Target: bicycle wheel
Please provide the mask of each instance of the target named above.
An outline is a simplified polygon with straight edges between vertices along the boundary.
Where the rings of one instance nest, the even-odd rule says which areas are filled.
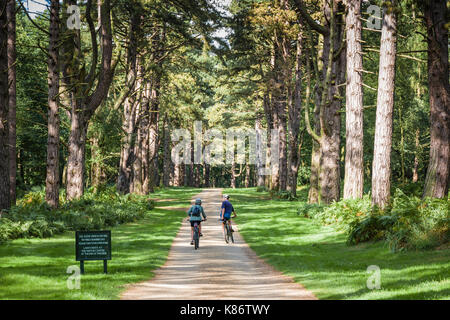
[[[234,243],[234,238],[232,230],[231,232],[231,227],[229,227],[229,232],[232,243]]]
[[[196,251],[199,247],[199,233],[197,227],[194,231],[194,247]]]
[[[229,233],[228,226],[229,225],[225,224],[225,231],[224,233],[225,241],[228,245],[229,241]]]

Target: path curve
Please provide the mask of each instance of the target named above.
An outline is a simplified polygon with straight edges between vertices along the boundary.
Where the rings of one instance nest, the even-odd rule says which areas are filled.
[[[124,300],[195,300],[199,299],[230,300],[273,300],[277,299],[296,300],[313,300],[317,299],[312,293],[286,276],[277,271],[262,260],[250,249],[238,232],[238,227],[234,226],[235,244],[227,245],[223,238],[220,224],[218,220],[222,193],[222,189],[207,189],[193,198],[202,198],[204,208],[208,218],[203,227],[204,237],[201,238],[199,250],[195,251],[190,244],[190,224],[184,222],[173,242],[168,258],[164,266],[155,271],[155,277],[150,280],[130,286],[120,297]]]

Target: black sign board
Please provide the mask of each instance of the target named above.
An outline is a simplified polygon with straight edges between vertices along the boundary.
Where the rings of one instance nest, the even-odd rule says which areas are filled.
[[[76,231],[76,261],[80,261],[80,265],[81,273],[84,274],[84,261],[103,260],[104,262],[104,270],[107,274],[107,260],[111,260],[111,231]]]

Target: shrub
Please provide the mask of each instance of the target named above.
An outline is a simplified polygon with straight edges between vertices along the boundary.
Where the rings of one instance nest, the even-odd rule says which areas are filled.
[[[259,186],[256,188],[256,192],[266,192],[267,190],[268,189],[264,186]]]
[[[310,204],[306,202],[302,202],[299,207],[297,213],[300,216],[308,218],[315,218],[316,215],[323,210],[325,206],[324,205],[316,204]]]
[[[293,196],[291,192],[287,191],[280,191],[275,194],[275,196],[276,198],[284,200],[292,201],[297,200],[297,197]]]
[[[297,181],[298,185],[306,185],[310,183],[311,170],[310,166],[300,166],[298,170],[298,177]]]
[[[316,214],[314,218],[318,220],[322,223],[328,225],[333,225],[339,230],[347,231],[348,233],[352,225],[356,224],[370,215],[372,211],[370,196],[364,196],[364,199],[349,199],[343,200],[339,202],[333,202],[331,205],[324,207],[324,209]]]
[[[450,237],[450,202],[446,199],[435,199],[429,198],[422,200],[415,196],[410,197],[404,194],[401,190],[397,190],[394,199],[391,214],[396,217],[396,221],[388,231],[387,236],[387,240],[392,250],[396,251],[408,249],[427,249],[435,247],[449,241]]]
[[[432,199],[430,198],[423,200],[415,196],[407,196],[402,190],[397,189],[393,198],[392,207],[382,213],[373,213],[360,221],[356,220],[350,224],[347,243],[352,244],[356,244],[361,242],[384,239],[393,251],[399,251],[411,249],[428,249],[436,247],[449,241],[450,237],[450,203],[448,200]]]
[[[272,199],[276,199],[292,201],[297,200],[298,198],[293,196],[291,192],[287,191],[283,191],[269,190],[269,194]]]
[[[357,220],[350,224],[349,229],[348,235],[347,244],[351,245],[355,245],[361,242],[382,240],[386,238],[386,233],[392,226],[396,222],[396,217],[390,216],[385,216],[371,215],[359,221]]]
[[[154,208],[155,202],[146,196],[137,196],[133,195],[121,196],[112,188],[107,188],[100,192],[94,193],[88,191],[81,199],[70,202],[63,202],[60,208],[56,210],[51,210],[45,202],[45,195],[40,191],[33,191],[26,195],[18,201],[18,205],[10,209],[0,220],[0,243],[10,240],[22,238],[46,238],[67,231],[75,231],[96,230],[117,225],[136,221],[143,218],[148,211]]]

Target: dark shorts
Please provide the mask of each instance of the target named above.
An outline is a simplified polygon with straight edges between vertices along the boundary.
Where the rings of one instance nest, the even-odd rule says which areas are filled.
[[[194,227],[195,222],[196,223],[200,226],[201,225],[201,221],[190,221],[191,225],[191,227]]]
[[[223,223],[224,223],[230,220],[231,218],[231,216],[224,216],[223,219]]]

